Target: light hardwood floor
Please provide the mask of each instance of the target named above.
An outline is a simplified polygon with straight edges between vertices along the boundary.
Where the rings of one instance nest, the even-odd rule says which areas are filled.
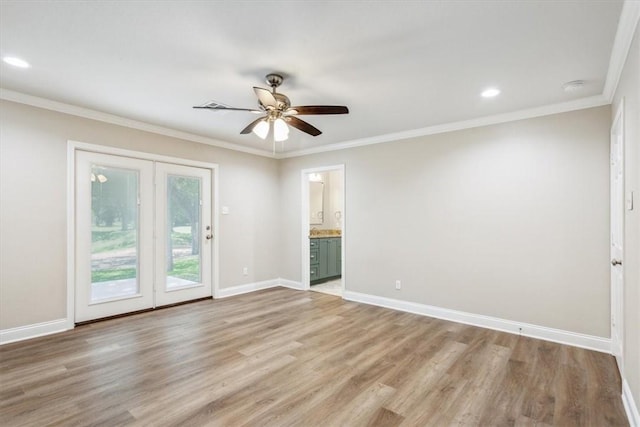
[[[628,426],[620,398],[620,385],[613,358],[609,355],[406,313],[346,301],[331,295],[277,288],[220,300],[200,302],[78,327],[72,331],[0,347],[0,426],[91,425],[210,426],[445,426],[450,425],[489,426]]]

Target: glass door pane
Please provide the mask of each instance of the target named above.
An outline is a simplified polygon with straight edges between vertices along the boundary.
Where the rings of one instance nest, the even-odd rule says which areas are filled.
[[[93,164],[91,170],[91,218],[92,222],[91,233],[91,286],[90,299],[91,303],[133,296],[139,294],[138,272],[138,187],[139,176],[137,171],[104,166]]]
[[[166,290],[170,290],[201,283],[201,215],[201,179],[197,177],[167,175],[167,201],[166,206],[167,210],[166,255]]]

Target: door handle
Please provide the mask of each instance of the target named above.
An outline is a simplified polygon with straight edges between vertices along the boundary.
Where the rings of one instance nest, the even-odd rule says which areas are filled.
[[[612,266],[621,265],[622,265],[622,261],[621,260],[613,259],[612,258],[611,264]]]

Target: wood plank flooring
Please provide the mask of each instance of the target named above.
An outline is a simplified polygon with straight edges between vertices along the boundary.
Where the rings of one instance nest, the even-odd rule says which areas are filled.
[[[513,335],[351,302],[320,293],[277,288],[220,300],[210,300],[82,326],[68,332],[0,347],[0,426],[126,426],[449,426],[628,426],[620,396],[620,383],[613,357],[604,354]]]

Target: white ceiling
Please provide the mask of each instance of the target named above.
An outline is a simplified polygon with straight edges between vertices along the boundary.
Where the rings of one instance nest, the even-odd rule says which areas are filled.
[[[283,150],[295,151],[549,105],[602,94],[622,5],[622,1],[384,1],[380,2],[276,1],[1,1],[0,6],[0,55],[16,55],[29,61],[32,67],[23,71],[1,63],[0,87],[256,149],[271,151],[271,144],[253,135],[238,134],[255,116],[250,113],[195,110],[190,107],[213,100],[237,107],[256,107],[252,86],[266,87],[263,75],[275,70],[287,76],[279,91],[288,95],[294,105],[325,104],[348,105],[350,115],[302,117],[324,132],[315,138],[293,129]],[[582,78],[587,83],[580,93],[564,93],[562,83]],[[502,94],[492,100],[478,96],[488,86],[500,87]]]

